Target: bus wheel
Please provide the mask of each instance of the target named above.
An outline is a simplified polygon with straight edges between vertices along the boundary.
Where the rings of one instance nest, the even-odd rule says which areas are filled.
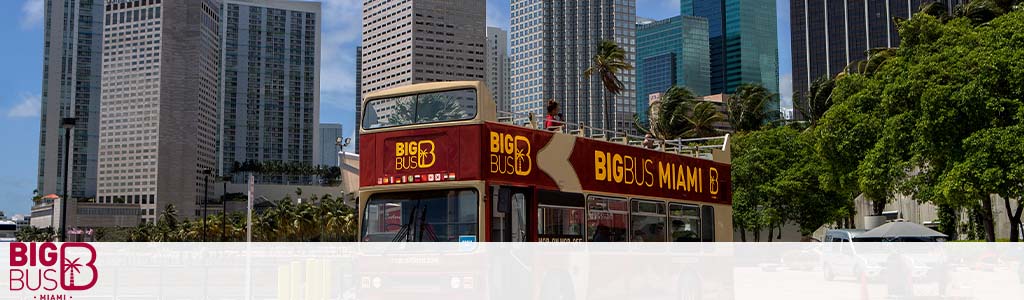
[[[570,300],[574,299],[574,288],[569,280],[561,276],[549,276],[545,282],[541,290],[540,299],[547,300]]]
[[[683,300],[694,300],[703,298],[702,291],[702,282],[700,278],[693,274],[681,274],[679,277],[678,288],[679,286],[678,299]]]

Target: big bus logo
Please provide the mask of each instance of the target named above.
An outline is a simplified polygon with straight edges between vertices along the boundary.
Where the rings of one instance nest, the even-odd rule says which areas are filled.
[[[532,169],[532,160],[530,156],[531,147],[529,139],[524,136],[500,133],[491,131],[490,134],[490,173],[525,176],[529,175]]]
[[[59,289],[67,291],[75,291],[86,290],[94,286],[98,277],[97,269],[94,265],[96,258],[96,251],[92,246],[86,243],[63,243],[58,246],[53,242],[37,243],[27,243],[15,242],[10,244],[10,261],[9,286],[11,291],[53,291]]]
[[[395,145],[395,170],[425,169],[434,165],[436,161],[435,148],[435,143],[430,140],[419,140],[421,141],[398,142]]]

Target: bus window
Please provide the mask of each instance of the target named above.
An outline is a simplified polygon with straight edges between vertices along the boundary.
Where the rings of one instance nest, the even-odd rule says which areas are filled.
[[[700,218],[700,210],[698,205],[669,204],[669,213],[671,224],[671,241],[678,242],[700,242],[701,227]]]
[[[587,223],[588,241],[595,242],[626,242],[629,228],[628,223],[628,202],[623,199],[619,199],[596,196],[591,196],[588,200],[588,218]]]
[[[538,241],[545,242],[580,242],[584,240],[584,228],[585,224],[584,215],[584,199],[580,194],[541,190],[537,192],[538,204],[537,218],[538,234]]]
[[[664,242],[666,238],[665,223],[667,217],[665,207],[665,203],[661,202],[652,201],[632,200],[631,227],[632,232],[631,241],[636,242]]]
[[[702,209],[701,214],[702,241],[707,242],[715,242],[715,211],[713,206],[704,205],[700,208]]]
[[[476,102],[476,89],[462,89],[460,90],[445,91],[371,100],[367,102],[364,109],[362,125],[364,129],[383,128],[416,124],[423,124],[472,119],[477,115]]]
[[[472,189],[462,189],[460,190],[442,190],[375,194],[369,198],[365,211],[363,231],[363,240],[374,242],[420,241],[433,242],[457,242],[460,236],[477,236],[478,212],[478,201],[477,192]]]

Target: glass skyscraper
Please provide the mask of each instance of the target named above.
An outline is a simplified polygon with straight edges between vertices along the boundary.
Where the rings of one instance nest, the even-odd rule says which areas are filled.
[[[588,126],[619,131],[633,131],[632,120],[635,110],[636,94],[635,70],[621,72],[618,76],[626,88],[618,95],[608,94],[597,75],[587,79],[582,76],[583,71],[589,68],[602,40],[614,41],[625,50],[627,63],[635,66],[636,0],[595,0],[587,1],[565,0],[512,0],[511,5],[511,85],[512,111],[518,113],[517,122],[525,122],[527,113],[534,113],[538,119],[544,116],[544,105],[549,99],[560,102],[566,122],[584,123]]]
[[[697,16],[707,18],[708,27],[711,76],[710,87],[711,94],[733,93],[738,86],[744,83],[759,83],[774,93],[778,93],[779,86],[778,77],[778,58],[776,12],[776,0],[681,0],[681,14],[685,16]],[[771,111],[779,111],[777,100],[765,109]]]
[[[45,9],[43,66],[41,100],[40,131],[38,154],[38,192],[43,195],[54,193],[62,196],[66,194],[73,198],[90,198],[96,196],[97,164],[99,137],[101,75],[103,42],[104,0],[46,0],[44,4]],[[71,191],[65,192],[64,159],[68,148],[61,118],[76,118],[72,140],[70,165]]]
[[[706,18],[689,16],[678,16],[673,18],[657,21],[641,20],[637,25],[637,111],[641,120],[647,120],[648,100],[651,94],[662,93],[672,86],[687,87],[697,96],[710,95],[710,73],[708,31],[708,24]]]

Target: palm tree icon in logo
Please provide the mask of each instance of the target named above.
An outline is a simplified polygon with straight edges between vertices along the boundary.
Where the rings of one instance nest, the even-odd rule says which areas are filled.
[[[80,258],[76,258],[73,260],[69,260],[68,258],[64,258],[64,269],[62,273],[69,273],[69,282],[70,282],[69,286],[75,286],[75,273],[79,273],[82,271],[78,268],[82,266],[78,262]]]

